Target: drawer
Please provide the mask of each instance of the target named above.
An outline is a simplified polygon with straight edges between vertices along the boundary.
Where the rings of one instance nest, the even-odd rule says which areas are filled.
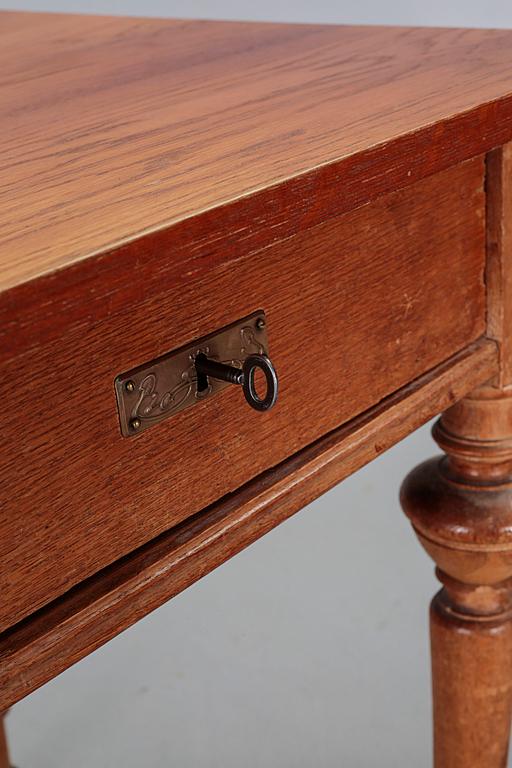
[[[0,629],[14,623],[92,574],[200,510],[385,397],[484,334],[485,319],[484,276],[485,243],[484,162],[480,157],[274,243],[271,230],[265,243],[246,253],[230,253],[228,232],[224,252],[209,259],[207,238],[198,239],[195,252],[180,262],[173,229],[148,244],[133,243],[107,259],[98,259],[86,278],[78,280],[80,264],[59,275],[62,307],[58,335],[48,333],[48,308],[41,304],[31,317],[33,332],[18,333],[25,320],[20,316],[12,327],[24,341],[10,344],[8,330],[2,360],[5,444],[0,456],[2,482],[0,530]],[[262,309],[266,315],[270,355],[280,376],[280,395],[275,408],[263,414],[249,409],[237,387],[230,387],[131,438],[121,436],[114,386],[115,377]],[[76,311],[76,303],[92,308],[101,289],[103,311]],[[106,267],[115,258],[116,270],[105,289]],[[160,278],[148,282],[143,279],[153,264]],[[125,270],[125,252],[141,268]],[[48,277],[46,290],[51,299],[53,276]]]

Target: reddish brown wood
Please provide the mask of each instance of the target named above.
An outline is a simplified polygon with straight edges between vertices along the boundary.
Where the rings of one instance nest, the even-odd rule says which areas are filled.
[[[512,385],[512,206],[512,143],[490,152],[487,159],[487,256],[486,282],[488,290],[488,335],[499,342],[501,351],[501,368],[499,382],[501,386]]]
[[[10,768],[9,752],[6,732],[5,725],[5,713],[0,713],[0,768]]]
[[[231,202],[216,213],[215,229],[224,237],[229,230],[244,243],[270,228],[275,237],[286,235],[298,224],[301,229],[483,152],[512,139],[512,103],[509,74],[512,64],[512,34],[504,30],[456,30],[238,23],[3,13],[0,22],[0,177],[9,181],[0,193],[0,286],[1,290],[107,250],[123,242]],[[196,237],[203,228],[196,221]]]
[[[439,577],[445,586],[432,602],[431,617],[435,762],[436,768],[506,768],[512,709],[512,391],[487,387],[477,391],[448,410],[434,428],[434,437],[447,454],[447,458],[430,460],[411,473],[402,488],[402,503],[423,546],[437,564]]]
[[[485,622],[462,620],[452,614],[438,598],[432,602],[431,617],[431,636],[434,689],[434,717],[436,725],[435,765],[445,767],[506,768],[511,717],[512,643],[512,622],[500,620]]]
[[[485,332],[483,160],[477,158],[269,247],[234,258],[228,249],[221,259],[197,262],[198,251],[177,260],[156,259],[153,245],[141,245],[139,273],[94,271],[88,282],[71,283],[66,304],[52,320],[52,332],[60,331],[60,338],[34,343],[52,310],[52,278],[45,278],[48,299],[24,319],[34,331],[24,343],[12,325],[4,331],[18,338],[14,355],[3,351],[4,411],[8,415],[2,430],[0,502],[0,629],[12,624],[102,568],[190,516],[374,404],[478,338]],[[266,311],[271,356],[280,376],[280,402],[266,415],[249,410],[240,392],[233,387],[130,440],[120,436],[113,384],[115,376],[262,308]],[[159,282],[144,286],[144,268],[159,274]],[[89,296],[94,297],[94,315],[84,319]],[[127,303],[110,313],[122,295]]]
[[[482,154],[512,139],[512,33],[507,31],[387,29],[148,20],[6,13],[0,16],[0,203],[0,366],[3,382],[0,463],[0,629],[7,629],[0,639],[0,707],[20,698],[242,548],[427,418],[494,375],[504,388],[512,375],[509,226],[511,149],[494,150],[487,163],[487,332],[494,341],[486,341],[484,176]],[[443,591],[434,603],[432,624],[437,766],[494,768],[504,762],[510,706],[510,588],[512,552],[509,488],[511,417],[506,391],[485,390],[447,411],[436,433],[451,460],[425,466],[406,486],[403,500],[425,545],[442,569]],[[271,354],[282,378],[279,407],[264,416],[248,411],[236,391],[224,393],[129,441],[119,437],[113,387],[114,376],[260,309],[267,311]]]
[[[496,345],[489,341],[482,341],[465,350],[346,425],[337,429],[200,514],[169,532],[87,581],[32,617],[0,636],[0,707],[7,707],[53,677],[235,554],[345,477],[378,455],[478,384],[496,375],[498,362]]]

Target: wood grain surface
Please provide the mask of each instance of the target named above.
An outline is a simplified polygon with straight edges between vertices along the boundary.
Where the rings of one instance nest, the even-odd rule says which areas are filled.
[[[512,389],[483,386],[448,409],[434,427],[433,436],[447,455],[428,460],[410,473],[402,488],[402,503],[424,548],[437,564],[437,575],[444,586],[431,605],[434,735],[434,768],[505,768],[512,720],[512,494],[510,482],[512,474]]]
[[[50,14],[1,13],[0,26],[0,289],[4,289],[218,206],[217,225],[224,233],[235,219],[237,237],[252,238],[258,222],[240,220],[240,206],[247,207],[246,197],[257,196],[260,226],[272,227],[274,235],[312,224],[512,139],[512,35],[510,31],[319,26],[133,19]],[[169,253],[161,258],[174,259],[180,255]]]
[[[498,382],[500,386],[508,386],[512,384],[512,142],[489,153],[487,157],[486,195],[487,203],[487,266],[486,271],[488,326],[488,335],[499,342],[501,353],[500,375]]]
[[[435,432],[449,459],[420,467],[404,485],[403,503],[445,586],[432,609],[436,767],[504,766],[511,712],[512,584],[509,483],[512,458],[511,234],[512,190],[512,32],[173,21],[0,12],[0,359],[4,421],[0,444],[0,712],[232,556],[445,407],[449,408]],[[113,386],[115,376],[261,309],[266,312],[271,356],[280,375],[281,395],[276,409],[264,415],[250,411],[234,387],[130,440],[120,436]],[[468,391],[490,380],[503,388]]]
[[[482,158],[476,158],[257,252],[234,256],[229,250],[213,259],[207,249],[202,264],[197,267],[198,250],[177,261],[157,259],[151,244],[137,256],[151,274],[143,290],[133,284],[131,274],[94,270],[88,283],[70,281],[66,304],[52,307],[51,279],[46,298],[26,317],[28,333],[2,362],[2,377],[9,382],[3,397],[4,412],[16,415],[5,422],[0,439],[0,629],[14,623],[105,566],[185,519],[371,406],[469,344],[485,333],[485,227]],[[230,388],[133,438],[121,438],[113,385],[115,376],[262,309],[266,312],[270,354],[281,380],[278,406],[264,415],[249,409],[237,388]],[[165,249],[173,251],[171,233]]]
[[[0,636],[0,708],[6,708],[68,667],[224,562],[344,478],[355,471],[480,384],[495,376],[498,369],[498,349],[493,341],[478,342],[405,387],[351,422],[333,431],[188,521],[159,537],[72,590],[49,606]]]

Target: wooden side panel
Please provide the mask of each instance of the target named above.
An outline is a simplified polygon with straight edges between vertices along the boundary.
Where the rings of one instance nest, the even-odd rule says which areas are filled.
[[[61,337],[50,336],[41,342],[39,331],[53,311],[50,277],[47,281],[46,302],[32,308],[33,335],[25,327],[24,338],[2,361],[4,420],[0,458],[0,628],[5,628],[105,566],[182,521],[376,403],[481,336],[485,332],[483,159],[475,159],[281,242],[255,252],[232,256],[227,233],[225,251],[210,261],[204,243],[198,242],[189,260],[173,261],[172,229],[165,240],[133,243],[118,254],[118,269],[109,283],[100,267],[87,281],[72,283],[60,316]],[[120,436],[113,382],[117,375],[260,309],[266,311],[271,356],[280,376],[280,400],[274,410],[264,414],[249,410],[237,388],[231,388],[130,440]],[[123,271],[123,265],[139,261],[141,270]],[[152,269],[154,273],[148,288],[140,277]],[[83,314],[89,302],[101,312]]]
[[[489,153],[487,160],[487,263],[486,278],[488,298],[488,335],[499,342],[501,354],[501,363],[499,381],[500,387],[512,385],[512,142]]]

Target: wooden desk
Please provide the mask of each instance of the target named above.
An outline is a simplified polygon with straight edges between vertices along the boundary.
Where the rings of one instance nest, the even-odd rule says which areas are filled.
[[[422,543],[436,562],[443,587],[432,606],[435,751],[437,768],[496,768],[505,764],[512,703],[512,333],[512,32],[493,31],[223,23],[4,13],[0,15],[0,323],[3,414],[0,505],[0,711],[7,708],[216,567],[436,414],[444,411],[434,433],[446,457],[420,466],[403,484],[402,503]],[[263,412],[250,409],[236,385],[201,396],[195,356],[213,345],[202,338],[241,320],[247,334],[239,357],[225,353],[236,368],[250,352],[267,352],[280,378],[276,407]],[[163,392],[157,377],[147,378],[162,356],[190,347],[190,369]],[[188,407],[177,410],[177,386],[184,380]],[[125,435],[118,419],[126,407]]]

